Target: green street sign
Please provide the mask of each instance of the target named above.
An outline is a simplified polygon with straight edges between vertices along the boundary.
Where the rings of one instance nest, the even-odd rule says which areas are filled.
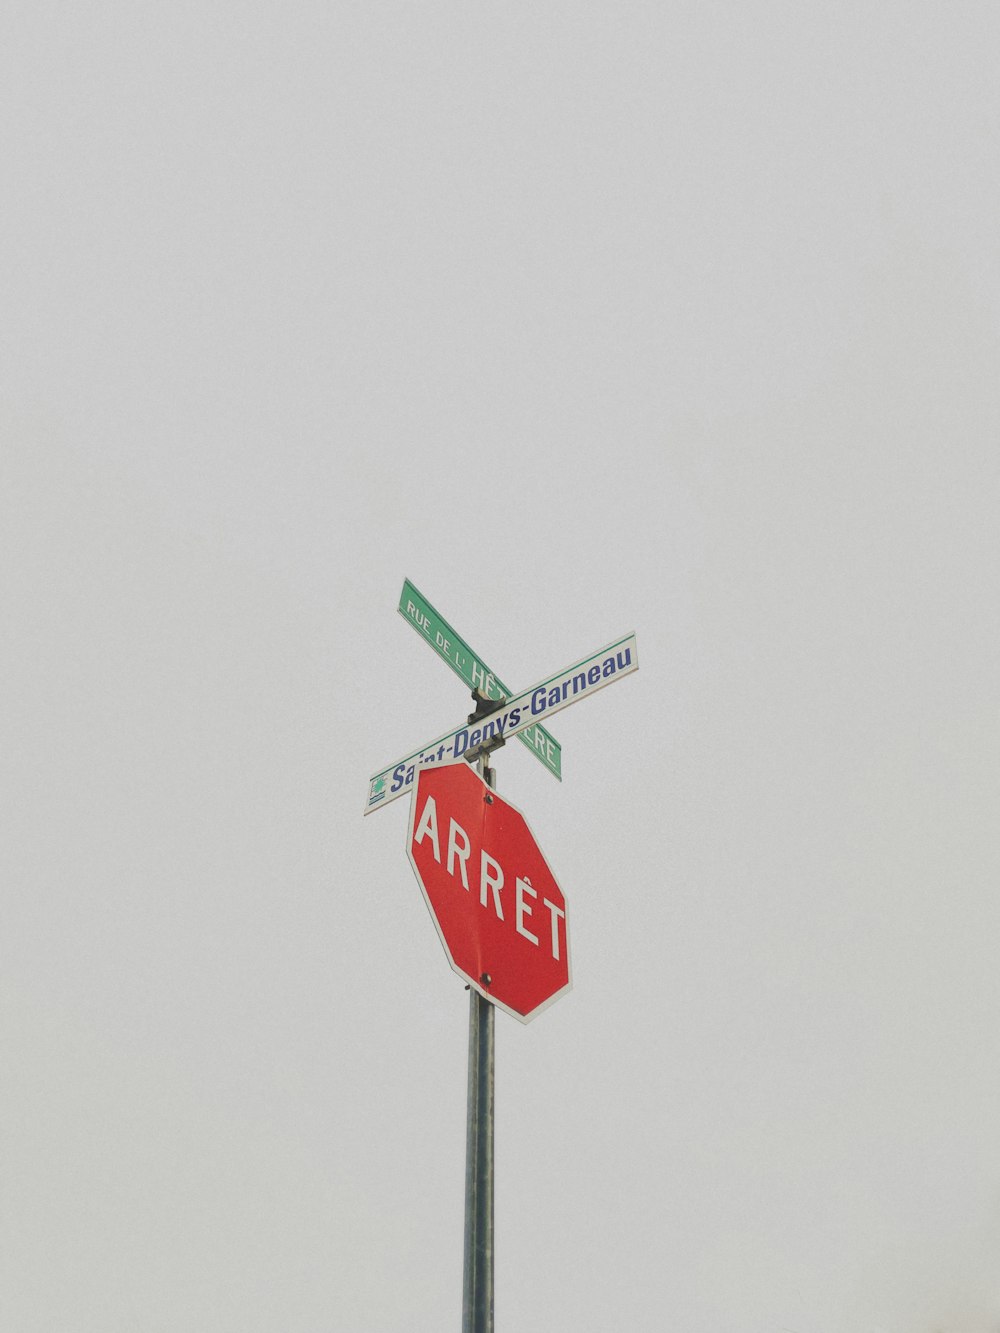
[[[478,689],[490,699],[511,698],[512,692],[453,629],[407,578],[403,585],[398,611],[424,638],[435,651],[472,690]],[[561,780],[561,744],[538,723],[518,732],[517,736],[557,779]]]

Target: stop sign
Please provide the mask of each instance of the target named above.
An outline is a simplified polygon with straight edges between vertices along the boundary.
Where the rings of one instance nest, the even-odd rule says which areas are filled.
[[[469,765],[463,762],[419,771],[410,813],[408,854],[452,967],[486,998],[522,1021],[527,1021],[570,986],[566,901],[522,814],[493,791]]]

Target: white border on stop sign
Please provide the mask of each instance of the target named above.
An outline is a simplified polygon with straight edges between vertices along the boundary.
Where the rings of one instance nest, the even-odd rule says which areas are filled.
[[[569,931],[569,908],[568,899],[559,877],[552,867],[548,854],[543,851],[540,843],[524,812],[506,797],[490,788],[478,771],[463,759],[419,771],[414,782],[407,828],[406,852],[425,903],[452,970],[495,1007],[507,1013],[522,1024],[530,1022],[552,1004],[567,993],[573,987],[572,954]],[[433,772],[460,764],[469,770],[491,794],[499,798],[522,818],[562,894],[566,909],[564,922],[567,974],[567,983],[528,1014],[523,1015],[499,1001],[470,976],[456,965],[421,878],[411,851],[415,826],[419,778],[423,772]]]

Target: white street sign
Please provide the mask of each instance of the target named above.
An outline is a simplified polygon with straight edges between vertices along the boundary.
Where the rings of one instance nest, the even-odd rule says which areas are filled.
[[[419,768],[471,759],[485,746],[518,733],[626,675],[638,669],[636,638],[632,633],[518,695],[495,712],[474,723],[466,723],[445,733],[402,759],[372,775],[364,813],[383,807],[412,789]]]

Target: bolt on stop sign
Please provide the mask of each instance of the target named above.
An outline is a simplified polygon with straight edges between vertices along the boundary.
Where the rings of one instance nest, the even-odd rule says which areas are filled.
[[[571,986],[566,901],[521,812],[498,796],[466,762],[421,770],[415,787],[410,815],[408,855],[453,969],[483,996],[521,1021],[528,1021]]]

